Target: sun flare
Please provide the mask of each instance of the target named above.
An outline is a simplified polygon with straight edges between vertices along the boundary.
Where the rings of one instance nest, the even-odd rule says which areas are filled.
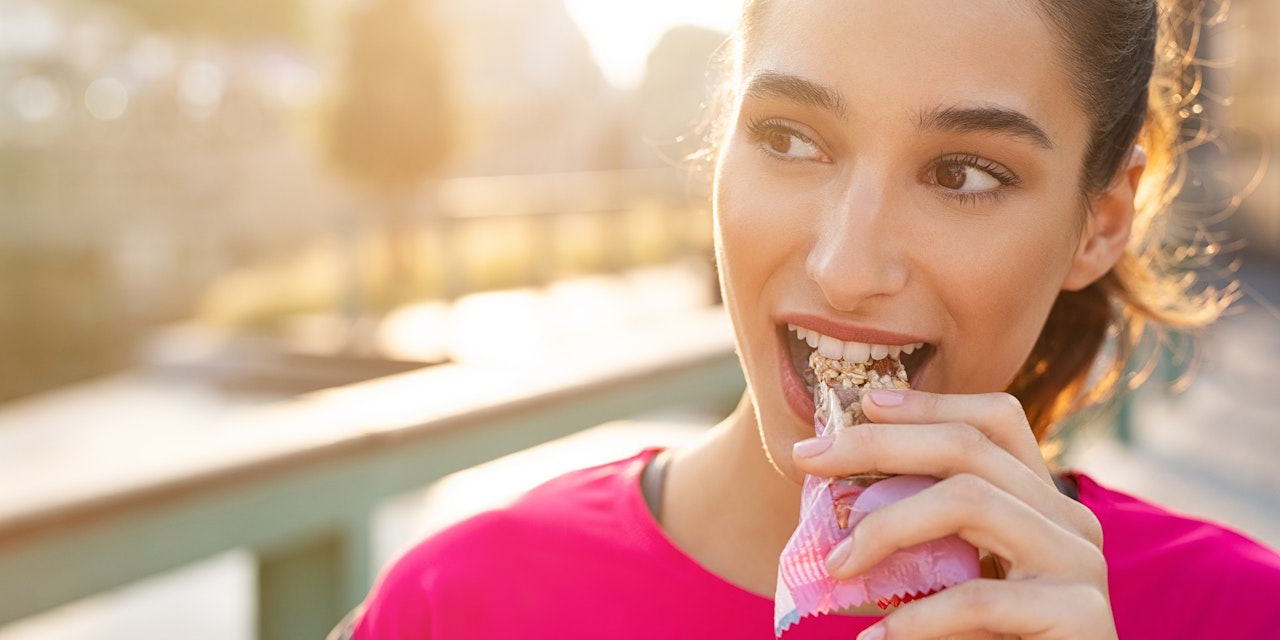
[[[642,3],[607,3],[596,0],[565,0],[565,6],[572,18],[582,31],[597,61],[608,80],[618,88],[632,88],[638,85],[643,75],[646,57],[667,30],[680,25],[697,25],[728,33],[734,26],[742,0],[652,0]]]

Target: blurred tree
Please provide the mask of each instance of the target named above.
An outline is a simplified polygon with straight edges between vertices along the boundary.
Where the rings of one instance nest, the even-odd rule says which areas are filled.
[[[300,42],[303,36],[302,19],[303,14],[302,0],[219,0],[215,2],[186,2],[170,0],[107,0],[106,4],[128,10],[148,26],[161,31],[179,30],[232,38],[284,38]]]
[[[340,171],[369,190],[379,203],[382,236],[389,263],[390,281],[380,307],[387,308],[410,296],[416,232],[412,224],[412,204],[430,178],[441,170],[455,149],[451,123],[452,93],[446,70],[444,47],[434,15],[422,0],[372,0],[356,7],[348,18],[345,65],[327,129],[331,159]]]
[[[697,137],[698,127],[704,124],[708,99],[716,81],[711,63],[714,54],[726,42],[726,34],[702,27],[683,25],[668,30],[647,57],[645,76],[636,96],[642,133],[652,144],[665,145],[676,144],[686,137]],[[689,142],[694,145],[702,145],[704,140],[696,139]],[[699,149],[680,149],[685,153]]]

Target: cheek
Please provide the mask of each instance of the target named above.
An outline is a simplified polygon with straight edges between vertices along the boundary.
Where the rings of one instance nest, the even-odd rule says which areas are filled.
[[[948,301],[946,305],[961,339],[956,352],[964,354],[951,364],[966,371],[956,370],[956,378],[965,392],[986,392],[1002,389],[1011,380],[1028,356],[1057,297],[1074,251],[1072,224],[1056,224],[1029,216],[1024,224],[1015,224],[1017,220],[969,233],[953,232],[950,238],[935,245],[945,248],[932,254],[933,272],[938,280],[937,289]]]
[[[965,258],[973,267],[973,292],[982,300],[993,308],[991,312],[1014,311],[1028,302],[1051,300],[1055,297],[1065,276],[1072,251],[1067,239],[1059,234],[1010,234],[986,246],[985,250],[972,253]],[[1023,314],[1015,313],[1011,319]]]
[[[804,231],[804,221],[800,219],[803,209],[794,193],[779,189],[761,175],[749,158],[742,157],[748,150],[730,145],[725,151],[718,169],[714,193],[717,253],[726,295],[758,296],[772,273],[776,273],[792,253]]]

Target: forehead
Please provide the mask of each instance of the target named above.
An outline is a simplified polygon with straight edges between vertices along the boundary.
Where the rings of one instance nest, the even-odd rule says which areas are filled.
[[[746,44],[742,70],[745,79],[762,72],[793,74],[834,89],[848,102],[851,118],[884,118],[918,122],[919,113],[956,104],[997,106],[1027,114],[1044,128],[1056,143],[1085,135],[1085,116],[1075,103],[1058,45],[1058,36],[1041,18],[1034,0],[767,0]]]

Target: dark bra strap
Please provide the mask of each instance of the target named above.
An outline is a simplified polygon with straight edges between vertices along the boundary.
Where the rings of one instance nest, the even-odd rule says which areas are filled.
[[[1059,492],[1077,502],[1080,502],[1078,485],[1074,478],[1066,474],[1052,474],[1052,478]]]
[[[657,452],[644,469],[641,476],[641,489],[647,508],[656,521],[661,522],[661,508],[667,465],[670,458],[670,450],[664,449]]]

